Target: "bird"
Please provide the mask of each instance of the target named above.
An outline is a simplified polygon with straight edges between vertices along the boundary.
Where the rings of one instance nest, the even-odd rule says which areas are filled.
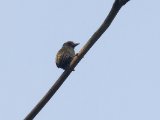
[[[65,70],[68,68],[72,60],[76,54],[75,53],[74,47],[75,48],[78,44],[79,46],[79,43],[75,43],[72,41],[68,41],[64,43],[61,49],[57,52],[56,57],[56,65],[57,67],[62,69]]]

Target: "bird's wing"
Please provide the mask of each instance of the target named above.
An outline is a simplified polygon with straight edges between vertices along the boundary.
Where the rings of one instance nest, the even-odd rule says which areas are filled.
[[[62,57],[61,62],[62,65],[68,65],[71,61],[73,57],[69,54],[71,53],[65,52]]]

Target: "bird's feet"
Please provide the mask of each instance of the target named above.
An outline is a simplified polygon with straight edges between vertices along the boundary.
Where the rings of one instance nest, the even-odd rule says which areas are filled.
[[[79,54],[77,53],[74,55],[78,57]]]

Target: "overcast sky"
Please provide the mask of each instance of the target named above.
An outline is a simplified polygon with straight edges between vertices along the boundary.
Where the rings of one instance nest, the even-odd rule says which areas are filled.
[[[86,55],[54,96],[43,109],[35,118],[35,120],[160,120],[160,11],[160,0],[132,0],[122,8],[109,28]],[[76,49],[77,53],[81,48],[102,23],[112,6],[114,0],[0,0],[0,53],[1,57],[0,68],[0,93],[1,97],[0,104],[0,120],[22,120],[31,110],[50,88],[61,74],[63,70],[57,68],[55,64],[55,56],[57,52],[61,47],[64,42],[70,40],[81,43]]]

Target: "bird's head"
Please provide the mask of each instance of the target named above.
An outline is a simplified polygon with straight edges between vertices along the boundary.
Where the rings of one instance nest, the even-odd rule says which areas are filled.
[[[64,47],[70,47],[75,48],[78,44],[79,46],[79,43],[75,43],[72,41],[68,41],[64,43],[63,46]]]

